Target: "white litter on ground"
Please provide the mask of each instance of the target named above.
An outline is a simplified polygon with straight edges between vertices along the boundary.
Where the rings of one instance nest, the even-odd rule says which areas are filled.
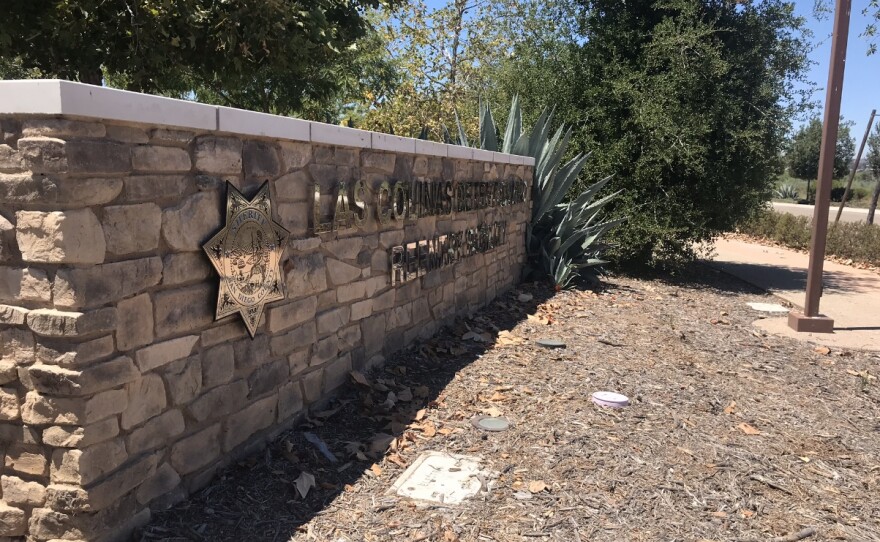
[[[416,500],[447,504],[458,504],[477,495],[482,491],[488,491],[497,473],[480,469],[480,458],[430,451],[419,456],[395,482],[389,490],[389,493]]]
[[[790,312],[790,309],[779,304],[769,303],[748,302],[747,305],[751,308],[757,311],[765,312],[778,313],[785,313]]]

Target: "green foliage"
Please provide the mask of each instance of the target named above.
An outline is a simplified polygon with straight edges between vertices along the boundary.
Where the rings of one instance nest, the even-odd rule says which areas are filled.
[[[842,258],[873,265],[880,265],[880,226],[858,222],[841,222],[830,226],[826,240],[826,250],[828,254]],[[745,221],[738,228],[740,232],[756,237],[763,238],[795,249],[804,250],[809,247],[811,239],[811,222],[809,218],[765,209]]]
[[[868,170],[873,173],[874,176],[880,178],[880,124],[879,122],[869,137],[867,142],[868,150],[866,157],[867,165]]]
[[[785,184],[780,187],[774,191],[774,196],[779,199],[789,199],[796,200],[799,198],[799,194],[797,190],[793,185],[789,184]]]
[[[872,175],[875,180],[875,185],[871,197],[867,219],[866,222],[873,225],[876,208],[880,199],[880,124],[879,122],[873,133],[869,136],[868,143],[867,166]]]
[[[604,221],[603,207],[619,194],[613,193],[601,198],[595,198],[611,178],[606,178],[590,186],[566,202],[567,197],[584,168],[589,155],[580,153],[564,164],[572,131],[561,126],[550,137],[554,114],[546,108],[529,133],[524,132],[519,98],[514,96],[503,137],[500,143],[497,136],[498,130],[487,103],[480,102],[480,148],[534,157],[535,163],[532,190],[532,216],[527,228],[526,242],[531,266],[552,278],[557,288],[566,288],[586,270],[590,273],[598,272],[601,265],[607,263],[599,257],[604,245],[601,241],[605,234],[622,223],[622,218]]]
[[[737,2],[678,0],[579,0],[580,37],[562,48],[568,52],[566,64],[555,68],[560,96],[545,97],[557,103],[560,119],[578,128],[571,141],[572,150],[583,152],[595,148],[589,173],[573,190],[613,174],[607,188],[623,192],[608,206],[613,217],[628,217],[626,222],[609,234],[609,257],[621,263],[673,267],[695,256],[694,246],[728,230],[771,196],[772,182],[781,168],[780,153],[790,118],[805,105],[793,84],[803,78],[809,47],[803,33],[803,21],[794,15],[792,4],[778,0]]]
[[[339,77],[340,62],[344,65],[354,45],[370,31],[363,10],[391,3],[383,0],[279,0],[264,2],[198,0],[110,2],[102,0],[71,0],[52,2],[12,0],[4,3],[4,19],[0,29],[0,57],[46,76],[100,84],[103,80],[132,90],[184,96],[194,92],[202,100],[276,113],[297,112],[313,101],[327,101],[345,84]]]
[[[880,0],[868,0],[861,13],[867,20],[865,27],[861,31],[859,36],[867,42],[867,56],[877,53],[878,24],[880,21]],[[830,0],[814,0],[813,14],[817,19],[822,20],[827,19],[833,15],[833,2]]]
[[[797,178],[813,180],[817,179],[822,133],[822,122],[818,117],[814,117],[797,131],[790,142],[786,155],[786,159],[791,175]],[[849,124],[841,123],[838,133],[834,161],[833,178],[840,178],[848,174],[850,165],[855,152],[855,143],[850,135]]]
[[[562,13],[554,7],[571,0],[516,0],[494,1],[448,0],[432,3],[430,9],[426,0],[412,0],[382,26],[382,32],[396,69],[403,78],[395,93],[371,109],[365,119],[365,128],[386,129],[389,124],[405,134],[427,125],[433,136],[448,141],[480,140],[479,123],[482,113],[478,107],[479,97],[486,98],[493,103],[508,103],[517,92],[498,80],[502,76],[507,79],[507,72],[499,69],[519,57],[520,45],[539,35],[547,35],[545,28],[554,23],[549,19]],[[534,88],[541,87],[544,92],[555,88],[556,76],[548,71],[553,77],[536,78],[531,81]],[[527,112],[535,116],[554,94],[550,93],[533,102],[536,110]],[[452,133],[446,126],[452,128],[461,123],[467,137]],[[548,48],[539,54],[550,56],[556,54]],[[524,80],[528,74],[522,73],[514,77]],[[456,111],[461,116],[459,124],[455,121]],[[530,93],[530,104],[536,93]]]
[[[855,200],[860,200],[867,196],[867,191],[861,188],[851,188],[851,189],[847,197],[847,202],[851,202]],[[833,202],[842,202],[845,191],[845,186],[836,186],[831,188],[830,199]]]

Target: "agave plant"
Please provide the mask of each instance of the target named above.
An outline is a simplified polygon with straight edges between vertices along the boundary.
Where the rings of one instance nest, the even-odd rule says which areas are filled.
[[[606,178],[590,186],[576,197],[565,200],[570,189],[584,168],[589,154],[579,154],[567,162],[561,163],[570,143],[571,130],[561,125],[551,137],[553,112],[545,109],[529,133],[523,130],[520,102],[517,95],[512,102],[505,131],[499,143],[497,127],[488,104],[480,103],[479,114],[480,147],[487,150],[534,157],[535,161],[532,194],[533,207],[531,220],[527,228],[527,247],[532,267],[542,271],[551,277],[558,288],[568,287],[585,270],[595,274],[605,262],[600,258],[601,238],[611,229],[621,223],[624,219],[602,221],[602,208],[620,192],[595,199],[611,177]],[[456,115],[459,134],[456,143],[467,146],[467,139]],[[444,127],[444,132],[447,137],[450,133]]]
[[[786,199],[799,200],[799,194],[797,190],[793,185],[789,184],[785,184],[780,187],[774,191],[774,196],[778,199]]]

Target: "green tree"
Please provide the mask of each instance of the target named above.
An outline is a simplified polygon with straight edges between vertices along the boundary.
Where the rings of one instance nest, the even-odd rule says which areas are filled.
[[[487,78],[494,83],[487,89],[486,95],[492,104],[508,104],[516,95],[527,107],[523,112],[526,123],[531,125],[545,108],[563,110],[567,108],[565,101],[570,99],[566,86],[572,79],[564,74],[573,70],[575,54],[580,36],[578,31],[577,8],[571,0],[545,0],[538,2],[532,1],[522,2],[514,15],[505,21],[505,31],[517,37],[512,44],[510,53],[499,58],[497,62],[487,66]]]
[[[495,105],[510,103],[511,88],[498,93],[497,66],[516,55],[516,47],[531,31],[528,27],[529,15],[545,4],[553,5],[561,0],[507,0],[503,2],[484,0],[448,0],[436,8],[429,8],[424,0],[414,0],[388,20],[383,31],[389,54],[402,78],[400,85],[391,96],[370,108],[364,119],[365,127],[407,135],[416,134],[425,126],[436,140],[443,137],[443,126],[454,128],[456,114],[471,138],[476,134],[477,103],[488,98]]]
[[[792,138],[787,150],[786,159],[790,174],[794,177],[807,180],[807,197],[810,198],[810,182],[817,179],[822,135],[822,122],[818,117],[814,117],[797,131]],[[833,178],[843,178],[848,172],[855,152],[855,143],[850,134],[850,127],[848,123],[842,122],[839,127],[834,158]]]
[[[869,207],[867,221],[870,225],[874,223],[874,217],[877,205],[880,198],[880,123],[878,123],[874,131],[868,139],[868,145],[867,164],[868,170],[873,176],[876,182]]]
[[[575,148],[593,153],[581,186],[613,174],[607,189],[623,191],[611,205],[614,215],[629,219],[609,235],[609,259],[643,264],[668,265],[693,257],[695,245],[728,230],[768,199],[774,174],[780,170],[780,152],[791,117],[805,105],[793,84],[803,77],[808,47],[802,20],[794,15],[793,4],[779,0],[729,2],[725,0],[579,0],[581,32],[572,67],[558,71],[567,94],[559,99],[561,118],[575,127]]]
[[[133,90],[182,96],[193,92],[219,103],[278,113],[289,113],[300,109],[310,101],[327,101],[340,88],[336,70],[350,48],[370,30],[363,11],[396,3],[400,0],[278,0],[267,2],[196,0],[135,0],[127,2],[109,2],[102,0],[75,0],[55,1],[9,0],[3,5],[4,19],[0,29],[0,55],[8,69],[15,65],[28,72],[35,70],[41,75],[101,84],[103,80]]]

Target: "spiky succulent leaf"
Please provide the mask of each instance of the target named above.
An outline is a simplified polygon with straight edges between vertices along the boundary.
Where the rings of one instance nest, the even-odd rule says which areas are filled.
[[[601,238],[625,219],[612,220],[593,224],[601,217],[604,206],[617,196],[619,192],[595,199],[612,177],[607,177],[588,187],[575,197],[564,202],[587,162],[589,154],[576,156],[563,164],[572,134],[571,130],[561,126],[551,135],[554,113],[552,109],[545,108],[530,131],[523,131],[520,98],[513,97],[501,147],[502,152],[534,157],[532,193],[533,211],[532,218],[526,229],[526,246],[530,256],[529,269],[542,269],[561,288],[567,287],[579,276],[578,269],[593,268],[592,274],[601,273],[601,266],[607,263],[598,256],[601,251]],[[480,148],[497,151],[499,147],[495,122],[488,104],[479,104]],[[456,113],[455,118],[458,129],[458,144],[468,146],[466,135]],[[444,125],[443,136],[446,141],[455,141]]]
[[[497,128],[488,103],[480,101],[480,148],[494,152],[498,151]]]
[[[522,116],[519,101],[519,96],[515,95],[512,100],[510,111],[502,143],[502,152],[510,154],[513,153],[514,147],[522,134]]]
[[[458,138],[459,136],[458,145],[468,147],[470,146],[463,126],[460,121],[456,111],[454,111],[454,117],[458,130]]]
[[[785,184],[778,189],[774,191],[774,197],[781,199],[789,199],[796,200],[799,198],[799,194],[797,190],[793,185],[789,184]]]

